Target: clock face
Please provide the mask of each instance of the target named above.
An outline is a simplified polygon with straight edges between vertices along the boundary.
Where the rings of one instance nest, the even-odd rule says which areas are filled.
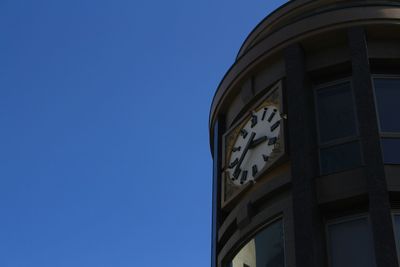
[[[250,118],[241,129],[233,145],[230,149],[230,155],[227,162],[226,171],[229,178],[234,185],[239,186],[255,179],[260,172],[269,163],[270,157],[279,138],[281,125],[281,117],[278,107],[271,105],[266,105],[253,112]]]

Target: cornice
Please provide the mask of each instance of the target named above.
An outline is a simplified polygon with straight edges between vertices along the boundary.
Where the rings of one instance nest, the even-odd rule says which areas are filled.
[[[297,0],[286,3],[268,16],[259,24],[255,28],[246,39],[240,50],[236,61],[227,72],[220,83],[217,89],[212,102],[209,119],[210,139],[212,145],[212,138],[213,126],[217,115],[222,113],[222,107],[230,103],[225,103],[229,97],[238,93],[241,84],[259,64],[268,62],[268,58],[275,54],[280,52],[286,47],[292,43],[301,41],[315,35],[337,29],[344,28],[355,25],[388,24],[400,24],[400,3],[397,1],[363,1],[355,0],[351,1],[325,0]]]

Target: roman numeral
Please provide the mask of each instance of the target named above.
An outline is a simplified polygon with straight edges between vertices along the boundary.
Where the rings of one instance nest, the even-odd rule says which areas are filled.
[[[268,122],[271,122],[275,115],[277,111],[277,109],[274,109],[270,116],[269,115]]]
[[[237,165],[239,161],[239,159],[237,158],[231,163],[230,164],[228,167],[231,169]]]
[[[267,155],[263,154],[263,158],[266,163],[269,159],[269,157]]]
[[[232,152],[240,151],[241,150],[241,146],[237,147],[233,147],[232,149]]]
[[[271,129],[271,132],[273,132],[278,126],[279,128],[280,122],[281,121],[278,121],[272,125],[270,129]]]
[[[243,138],[247,138],[245,137],[249,134],[248,133],[245,129],[241,129],[240,133]]]
[[[253,114],[251,120],[251,128],[253,128],[257,123],[258,119],[257,115]]]
[[[247,172],[246,170],[242,172],[242,174],[240,182],[242,185],[247,179],[248,170]]]
[[[274,145],[277,141],[277,137],[276,137],[269,139],[268,145]]]
[[[266,114],[268,110],[268,108],[264,108],[264,112],[263,113],[261,121],[262,119],[262,122],[265,118]]]
[[[255,177],[255,176],[258,172],[258,169],[256,164],[252,166],[252,176]]]

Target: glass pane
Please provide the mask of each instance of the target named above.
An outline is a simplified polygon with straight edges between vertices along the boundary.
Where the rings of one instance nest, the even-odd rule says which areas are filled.
[[[246,266],[251,267],[284,267],[284,252],[283,229],[282,220],[279,220],[270,225],[265,229],[259,233],[242,248],[228,265],[230,267],[242,267]]]
[[[397,250],[397,254],[399,258],[400,256],[400,215],[395,215],[394,218],[394,226],[396,242]]]
[[[381,140],[383,156],[384,163],[389,164],[400,164],[400,152],[399,154],[400,148],[400,139],[387,139],[385,138]]]
[[[342,144],[332,147],[321,149],[320,155],[321,167],[321,174],[327,174],[331,173],[345,170],[357,167],[362,164],[360,146],[358,141],[355,142]]]
[[[321,143],[327,142],[335,139],[352,136],[356,136],[355,112],[354,103],[350,83],[343,83],[337,85],[331,86],[317,91],[317,113],[320,139]]]
[[[378,110],[380,124],[380,128],[382,132],[400,132],[400,121],[398,117],[400,113],[400,104],[399,106],[400,98],[400,79],[374,79],[376,99]]]
[[[376,267],[371,233],[368,221],[365,217],[361,219],[358,219],[330,225],[328,227],[328,243],[330,263],[330,267]]]

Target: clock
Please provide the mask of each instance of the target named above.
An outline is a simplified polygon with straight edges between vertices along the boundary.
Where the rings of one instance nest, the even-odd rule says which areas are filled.
[[[239,186],[251,181],[254,181],[258,174],[267,164],[280,136],[281,120],[282,119],[277,107],[273,105],[266,105],[252,112],[250,117],[240,130],[236,140],[231,150],[226,172],[233,184]]]
[[[234,199],[238,199],[240,194],[249,189],[256,181],[264,179],[269,170],[273,168],[285,155],[284,130],[284,117],[282,107],[282,87],[280,82],[269,89],[265,95],[258,100],[252,107],[248,107],[248,112],[227,130],[223,138],[223,145],[222,188],[221,208],[227,207]]]

